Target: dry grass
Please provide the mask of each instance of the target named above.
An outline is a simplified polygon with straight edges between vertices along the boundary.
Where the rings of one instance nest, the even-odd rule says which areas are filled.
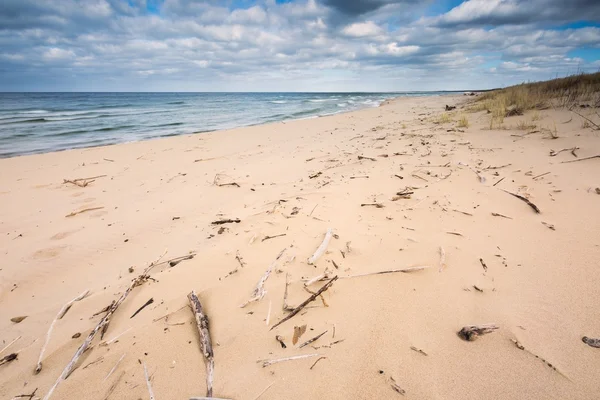
[[[459,120],[457,126],[460,128],[468,128],[469,126],[469,122],[468,118],[464,115],[462,115]]]
[[[592,74],[582,74],[541,82],[527,83],[488,92],[478,97],[468,110],[473,111],[481,111],[486,110],[491,116],[490,126],[501,126],[505,117],[515,115],[521,115],[528,110],[539,110],[552,107],[559,108],[573,108],[585,103],[593,107],[600,107],[600,72]],[[540,119],[538,114],[534,120]]]
[[[521,121],[517,124],[516,128],[520,130],[532,130],[536,128],[537,127],[535,123],[533,123],[533,119],[532,118],[532,122],[524,121],[526,120]]]
[[[443,113],[439,118],[437,122],[437,123],[442,124],[448,123],[451,122],[451,119],[448,113]]]

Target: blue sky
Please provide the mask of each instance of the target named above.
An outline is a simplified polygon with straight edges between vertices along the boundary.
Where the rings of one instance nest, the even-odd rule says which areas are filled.
[[[584,0],[425,0],[31,0],[0,0],[0,91],[382,91],[482,89],[562,76],[580,71],[593,72],[600,70],[600,1]]]

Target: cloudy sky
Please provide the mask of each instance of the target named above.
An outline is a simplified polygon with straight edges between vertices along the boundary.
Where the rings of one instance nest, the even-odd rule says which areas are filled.
[[[547,79],[579,71],[594,72],[600,70],[600,0],[203,0],[0,0],[0,91],[388,91],[473,89],[497,87],[532,80]]]

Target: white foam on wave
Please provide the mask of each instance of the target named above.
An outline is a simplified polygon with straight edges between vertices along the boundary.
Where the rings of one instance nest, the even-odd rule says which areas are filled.
[[[270,103],[279,104],[285,104],[288,102],[284,100],[273,100],[271,101],[270,102]]]

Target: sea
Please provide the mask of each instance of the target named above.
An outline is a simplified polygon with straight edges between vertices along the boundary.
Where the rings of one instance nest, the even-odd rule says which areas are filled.
[[[377,107],[386,99],[403,96],[439,95],[443,92],[349,93],[103,93],[29,93],[0,93],[0,158],[136,141],[187,134],[207,132],[279,121],[318,117],[370,107]]]

